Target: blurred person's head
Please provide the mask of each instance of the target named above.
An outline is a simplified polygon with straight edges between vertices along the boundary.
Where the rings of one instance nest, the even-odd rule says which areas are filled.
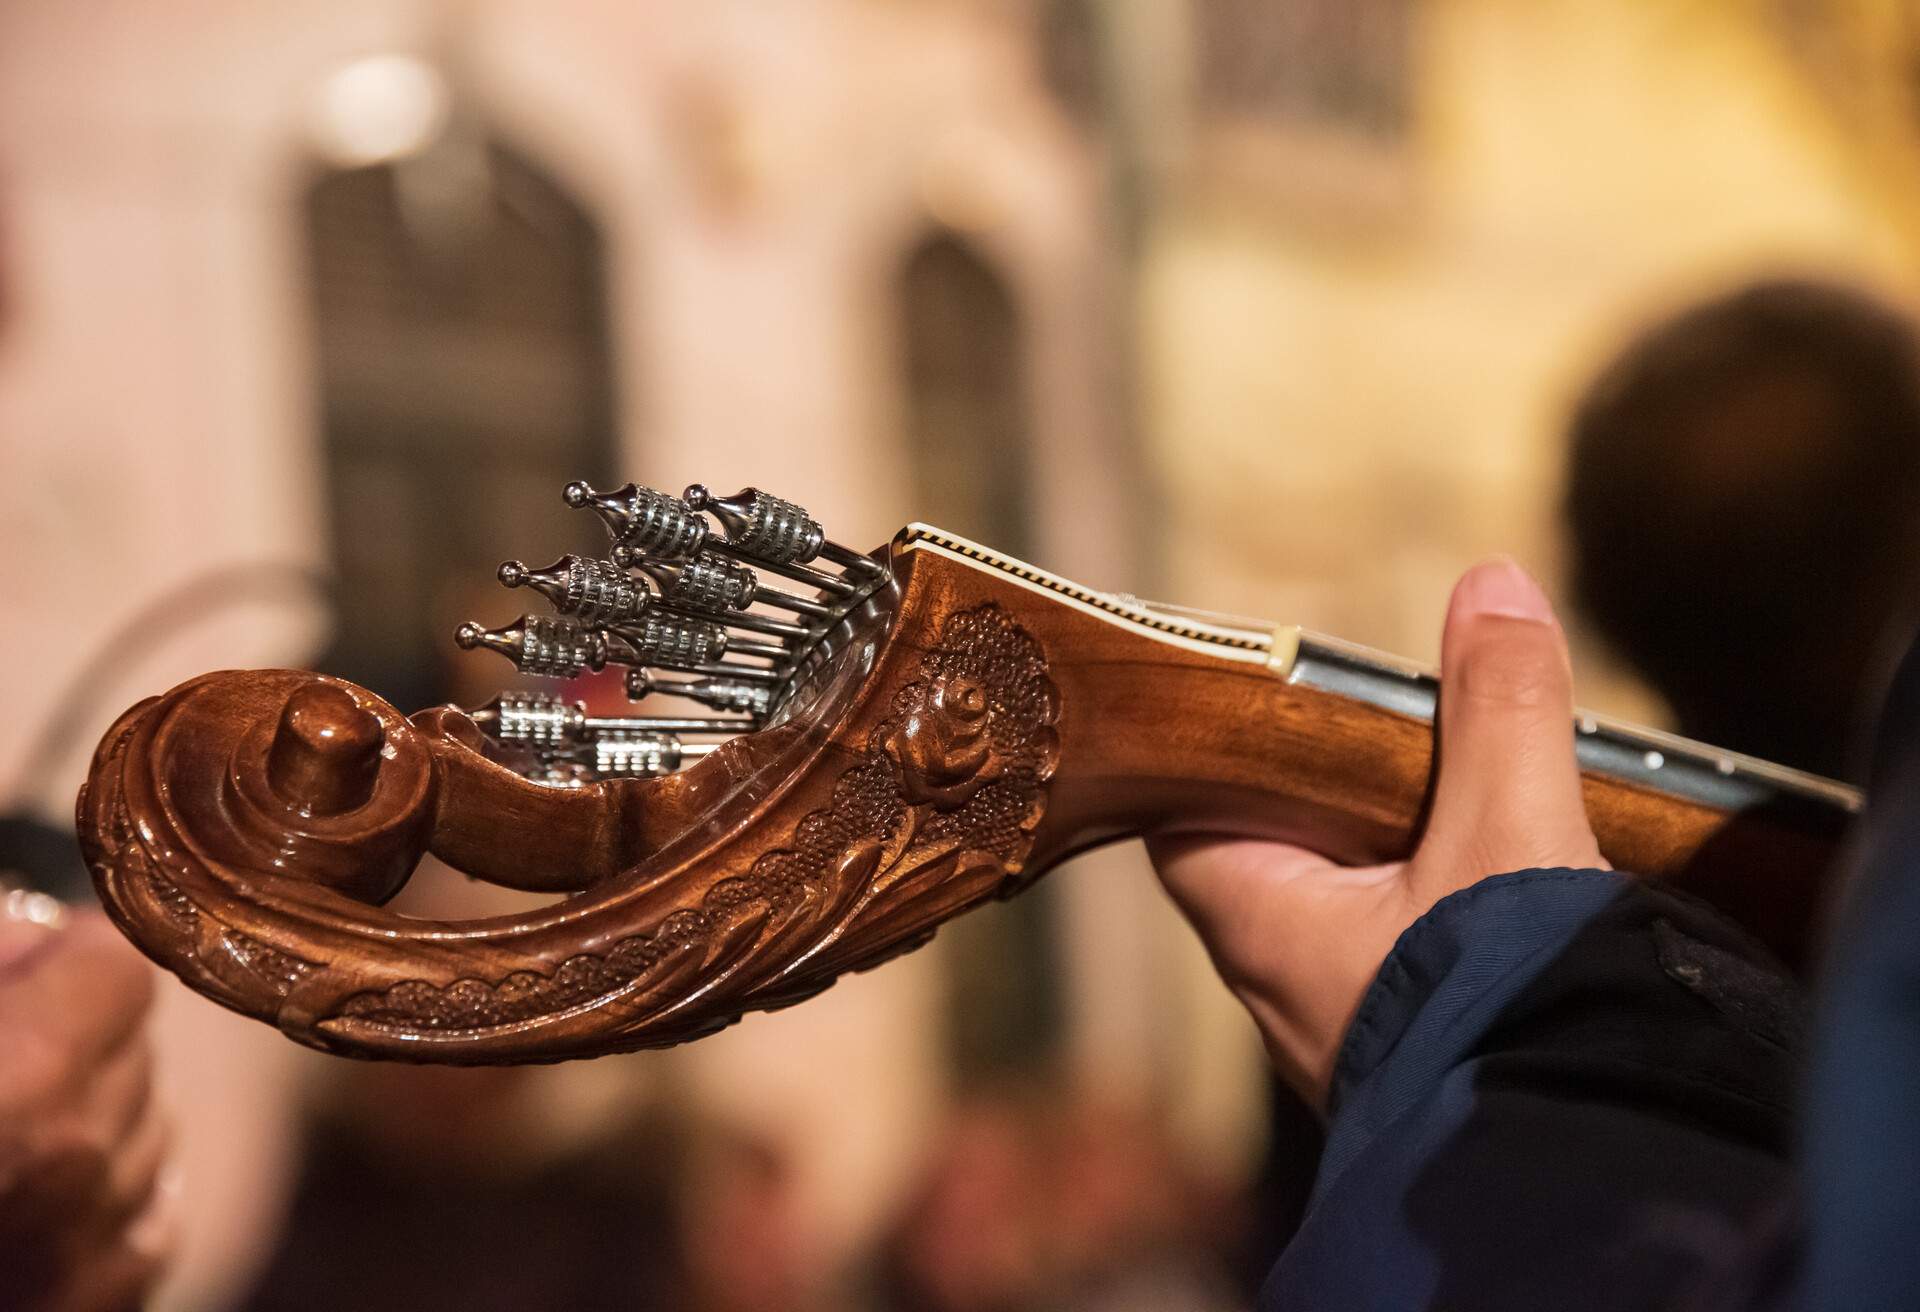
[[[1574,597],[1602,636],[1669,702],[1683,734],[1817,771],[1841,774],[1856,717],[1894,620],[1912,600],[1920,522],[1920,375],[1913,325],[1897,311],[1853,291],[1812,282],[1780,281],[1758,284],[1686,311],[1636,339],[1587,392],[1574,415],[1566,508]]]
[[[889,1307],[934,1312],[1013,1312],[1038,1306],[1048,1278],[1041,1228],[1045,1217],[1036,1169],[1039,1135],[1027,1108],[1015,1100],[977,1097],[954,1110],[881,1258]]]
[[[1151,1307],[1213,1308],[1223,1305],[1220,1251],[1230,1219],[1220,1199],[1185,1169],[1159,1121],[1149,1114],[1044,1089],[973,1095],[954,1109],[916,1191],[882,1254],[884,1306],[922,1312],[1020,1312]]]
[[[803,1312],[828,1305],[831,1277],[819,1255],[824,1251],[813,1219],[805,1209],[802,1185],[789,1154],[770,1138],[723,1126],[694,1124],[685,1128],[686,1151],[676,1176],[677,1246],[692,1312]]]

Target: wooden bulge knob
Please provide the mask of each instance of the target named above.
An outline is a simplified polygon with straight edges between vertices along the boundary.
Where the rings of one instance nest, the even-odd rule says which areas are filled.
[[[268,782],[276,797],[309,815],[336,815],[364,806],[373,793],[381,764],[384,733],[378,717],[358,704],[347,691],[331,684],[315,683],[298,688],[288,699],[275,729],[267,761]]]

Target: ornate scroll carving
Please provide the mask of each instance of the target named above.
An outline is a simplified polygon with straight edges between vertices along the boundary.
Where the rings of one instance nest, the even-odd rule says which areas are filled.
[[[910,671],[890,695],[883,684],[864,700],[868,716],[823,741],[821,763],[839,762],[837,773],[796,780],[790,801],[777,791],[745,813],[756,821],[679,864],[639,864],[555,914],[473,927],[410,921],[351,898],[355,867],[340,863],[364,828],[376,837],[418,830],[462,773],[499,771],[452,737],[414,731],[388,707],[358,692],[400,754],[370,804],[327,817],[227,783],[289,699],[339,698],[343,685],[289,672],[209,676],[132,710],[104,741],[79,807],[80,830],[105,903],[146,950],[207,994],[321,1047],[370,1055],[473,1062],[536,1060],[684,1041],[728,1024],[746,1011],[787,1005],[926,940],[952,914],[1017,885],[1059,756],[1059,696],[1040,645],[996,603],[945,614],[935,640],[915,658],[904,645],[892,668]],[[601,807],[566,813],[600,825],[615,794],[569,797],[514,781],[506,805]],[[323,842],[339,855],[323,883],[278,857]],[[733,776],[719,759],[701,789]],[[780,812],[799,817],[768,831]]]
[[[901,688],[860,758],[837,779],[830,804],[803,817],[788,842],[759,856],[745,875],[712,883],[697,905],[672,911],[651,932],[623,937],[602,952],[574,954],[550,974],[519,970],[493,981],[468,977],[439,988],[418,979],[346,999],[336,1018],[354,1028],[441,1034],[528,1023],[719,964],[728,974],[717,992],[730,1004],[718,1015],[706,1004],[692,1033],[718,1028],[748,1009],[789,1004],[825,987],[845,970],[866,968],[926,940],[941,920],[997,891],[1020,870],[1045,807],[1046,785],[1058,760],[1058,697],[1038,644],[992,604],[951,616],[915,680]],[[675,991],[658,988],[650,1016],[672,1009]],[[675,1042],[692,1035],[676,1025],[653,1042]]]
[[[144,918],[143,926],[150,953],[162,945],[150,941],[156,932],[164,936],[173,953],[199,962],[200,976],[225,986],[221,996],[263,989],[281,998],[319,968],[315,963],[274,948],[207,913],[168,873],[167,863],[185,864],[190,858],[159,843],[145,841],[133,820],[126,792],[118,790],[99,807],[92,805],[93,787],[84,786],[76,805],[81,840],[109,908],[123,921],[139,918],[138,907],[150,907],[158,914]],[[154,704],[151,699],[124,717],[102,744],[93,774],[112,778],[121,767],[143,711]]]
[[[892,549],[895,590],[813,668],[779,722],[735,738],[694,765],[669,775],[544,788],[492,759],[474,722],[448,707],[407,718],[372,694],[318,674],[272,670],[205,675],[131,709],[105,737],[79,804],[79,833],[104,904],[140,947],[203,993],[319,1048],[364,1056],[469,1064],[548,1061],[689,1040],[753,1010],[787,1005],[923,941],[952,914],[1016,890],[1065,854],[1120,835],[1198,827],[1304,844],[1357,864],[1408,851],[1431,780],[1431,727],[1417,718],[1275,676],[1255,640],[1147,614],[930,530],[911,530]],[[1590,771],[1583,785],[1604,853],[1624,868],[1694,880],[1695,863],[1723,851],[1735,908],[1759,901],[1789,947],[1845,810],[1761,823]],[[571,896],[517,916],[447,923],[415,920],[377,906],[427,850],[483,879]],[[311,714],[328,729],[275,771],[274,743]],[[377,736],[370,794],[352,784]],[[1178,703],[1179,731],[1160,733],[1165,706]]]

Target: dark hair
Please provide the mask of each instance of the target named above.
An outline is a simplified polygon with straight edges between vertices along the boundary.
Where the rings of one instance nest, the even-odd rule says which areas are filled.
[[[1592,386],[1574,415],[1566,506],[1575,601],[1609,642],[1673,704],[1684,731],[1811,768],[1838,771],[1855,702],[1883,631],[1916,579],[1914,549],[1920,502],[1920,360],[1911,323],[1887,306],[1839,286],[1774,280],[1695,307],[1643,334]]]

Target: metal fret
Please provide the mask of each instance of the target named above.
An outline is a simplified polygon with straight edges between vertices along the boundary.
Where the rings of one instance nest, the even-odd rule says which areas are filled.
[[[1863,802],[1859,791],[1841,783],[1659,731],[1632,726],[1584,711],[1575,711],[1575,752],[1581,768],[1719,809],[1738,810],[1784,797],[1803,797],[1857,812]],[[1288,681],[1342,696],[1417,719],[1431,721],[1437,708],[1438,680],[1432,669],[1381,652],[1314,633],[1300,631]]]

